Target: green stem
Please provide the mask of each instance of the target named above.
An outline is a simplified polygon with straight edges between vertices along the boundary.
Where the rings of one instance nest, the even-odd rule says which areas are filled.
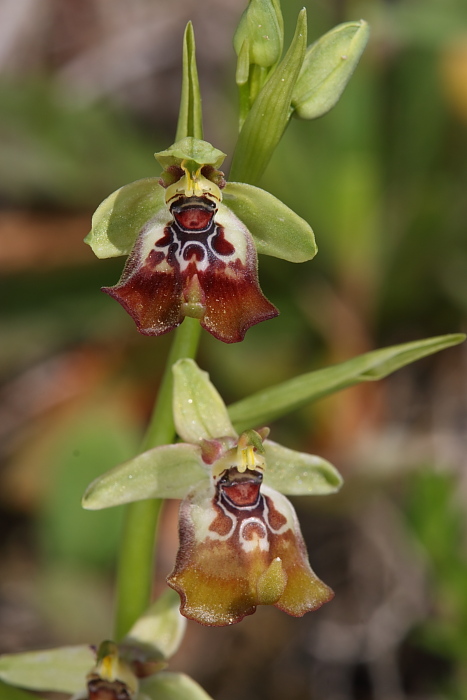
[[[114,637],[117,641],[124,637],[138,617],[146,610],[150,602],[152,583],[154,576],[154,542],[163,501],[151,499],[132,503],[126,506],[119,556],[117,576],[117,593]],[[159,445],[172,443],[175,435],[172,411],[172,366],[177,360],[185,357],[194,358],[197,350],[201,327],[196,319],[186,318],[176,332],[164,373],[152,416],[142,444],[142,452]]]

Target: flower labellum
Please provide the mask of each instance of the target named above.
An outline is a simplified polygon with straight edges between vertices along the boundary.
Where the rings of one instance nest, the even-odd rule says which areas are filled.
[[[149,335],[159,335],[167,332],[180,324],[185,316],[198,318],[204,328],[217,338],[229,343],[242,340],[247,329],[256,323],[277,316],[278,310],[262,295],[257,278],[257,255],[251,234],[235,214],[222,204],[221,188],[225,185],[221,172],[215,168],[225,155],[210,146],[215,162],[200,162],[201,157],[193,157],[193,139],[189,138],[156,156],[166,168],[157,187],[165,187],[165,204],[141,229],[118,285],[102,289],[117,300],[134,319],[141,333]]]
[[[181,505],[179,530],[180,546],[174,570],[167,580],[169,585],[181,595],[181,614],[206,625],[223,626],[239,622],[245,616],[254,613],[257,605],[273,605],[293,616],[300,616],[319,607],[333,597],[333,591],[318,579],[310,567],[305,546],[294,510],[290,502],[277,491],[262,485],[265,462],[257,439],[253,445],[248,431],[240,436],[236,447],[226,452],[212,467],[214,493],[202,486],[191,492]],[[260,444],[262,437],[255,432]]]

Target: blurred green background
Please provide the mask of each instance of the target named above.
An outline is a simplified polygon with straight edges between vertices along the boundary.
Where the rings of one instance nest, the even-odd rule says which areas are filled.
[[[119,508],[100,513],[82,512],[78,501],[91,478],[133,454],[150,412],[171,338],[140,337],[126,313],[98,288],[117,282],[123,260],[97,261],[83,243],[93,211],[105,196],[127,182],[159,173],[153,154],[174,140],[181,79],[181,41],[186,21],[194,21],[207,141],[231,154],[236,132],[235,58],[231,38],[246,3],[242,0],[131,0],[0,0],[0,332],[0,525],[0,653],[85,640],[96,644],[110,633],[114,565],[121,515]],[[300,266],[261,257],[260,278],[264,292],[281,310],[280,318],[250,329],[243,344],[224,346],[204,336],[199,358],[228,403],[282,379],[394,343],[466,329],[467,285],[467,4],[464,0],[309,0],[309,42],[342,21],[365,18],[373,28],[370,43],[338,106],[317,122],[292,121],[261,183],[312,224],[320,250],[316,259]],[[190,622],[186,640],[170,667],[191,673],[218,700],[265,698],[299,700],[467,698],[467,589],[465,456],[467,365],[462,345],[403,370],[381,384],[356,387],[304,409],[273,426],[273,438],[293,448],[323,454],[345,474],[347,485],[337,497],[295,500],[314,569],[337,593],[333,603],[298,621],[267,607],[232,629],[207,629]],[[177,544],[175,503],[165,508],[156,592],[172,567]],[[283,0],[288,38],[303,0]]]

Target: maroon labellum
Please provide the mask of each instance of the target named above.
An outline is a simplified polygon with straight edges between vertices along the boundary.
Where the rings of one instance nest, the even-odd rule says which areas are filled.
[[[220,191],[214,183],[202,178],[210,191],[204,192],[199,184],[197,193],[189,196],[182,192],[176,183],[167,188],[169,207],[161,210],[144,226],[128,259],[119,283],[112,287],[104,287],[103,291],[117,300],[134,319],[140,332],[149,335],[159,335],[167,332],[180,324],[185,316],[199,318],[202,326],[218,339],[228,343],[242,340],[248,328],[259,322],[276,316],[279,312],[262,294],[257,277],[257,257],[251,234],[237,217],[220,202]],[[177,191],[169,197],[171,188]]]

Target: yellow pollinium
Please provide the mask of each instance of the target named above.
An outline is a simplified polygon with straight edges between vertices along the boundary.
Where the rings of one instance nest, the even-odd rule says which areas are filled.
[[[256,452],[254,447],[250,445],[242,448],[239,443],[237,450],[237,462],[236,466],[239,472],[243,473],[248,469],[256,471],[259,470],[263,471],[265,467],[265,462],[264,457]]]
[[[264,472],[266,465],[264,454],[264,449],[262,443],[262,436],[257,432],[253,430],[248,430],[241,434],[238,440],[237,446],[229,450],[218,460],[214,463],[212,471],[213,477],[216,478],[227,470],[235,468],[241,473],[245,473],[248,470]]]
[[[131,693],[136,693],[138,689],[138,681],[128,664],[119,657],[117,644],[107,641],[102,643],[99,649],[97,661],[96,665],[90,674],[96,675],[103,680],[111,683],[115,681],[119,681],[125,684]]]
[[[236,467],[241,474],[248,469],[264,471],[265,467],[264,450],[262,442],[262,438],[260,434],[253,430],[248,430],[241,434],[237,446],[237,462]]]
[[[201,174],[202,167],[192,173],[186,166],[186,161],[182,161],[180,166],[185,174],[174,184],[168,186],[166,190],[165,197],[166,203],[170,204],[171,200],[179,196],[191,197],[193,196],[198,197],[205,196],[217,202],[221,202],[222,198],[221,192],[218,186]]]

